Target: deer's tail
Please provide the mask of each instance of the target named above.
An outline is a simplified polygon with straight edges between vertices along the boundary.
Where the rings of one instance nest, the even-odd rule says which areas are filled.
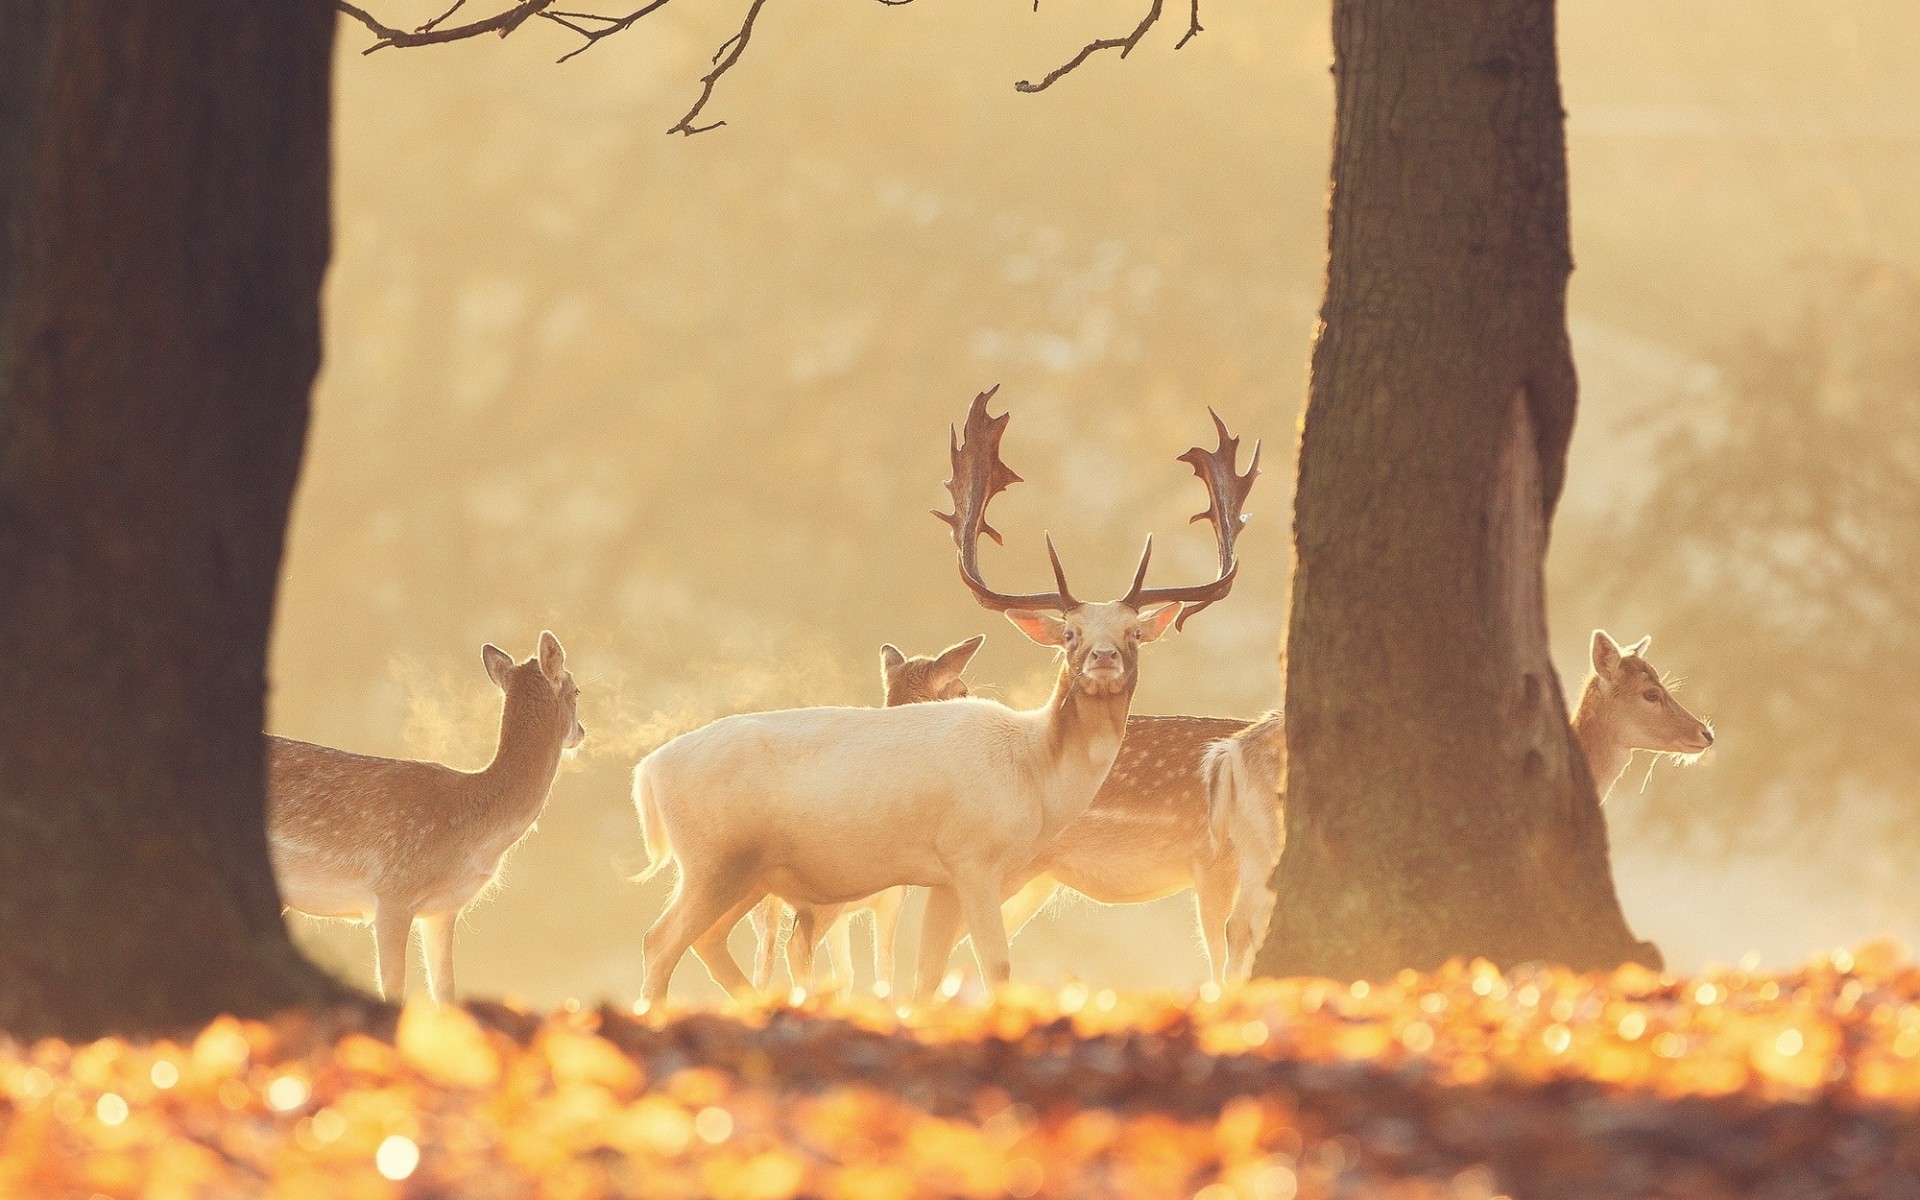
[[[1208,832],[1210,848],[1217,856],[1229,844],[1241,795],[1248,791],[1246,766],[1240,743],[1229,737],[1208,743],[1203,755],[1201,769],[1208,804]]]
[[[634,769],[633,784],[633,798],[641,826],[643,841],[648,858],[648,865],[631,879],[636,882],[643,882],[654,876],[672,860],[673,853],[654,793],[655,789],[651,777],[651,758],[642,760]]]

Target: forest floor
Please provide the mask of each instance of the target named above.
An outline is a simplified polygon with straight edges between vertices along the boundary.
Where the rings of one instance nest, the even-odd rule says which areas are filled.
[[[1608,977],[1464,964],[1371,987],[1304,980],[1254,984],[1212,1001],[1012,988],[993,1006],[900,1011],[878,1000],[646,1013],[605,1008],[537,1015],[497,1004],[291,1013],[266,1023],[219,1019],[187,1041],[0,1044],[0,1196],[44,1198],[713,1196],[722,1198],[979,1196],[1304,1197],[1920,1197],[1920,971],[1891,946],[1869,946],[1781,974],[1715,972],[1685,981],[1628,967]]]

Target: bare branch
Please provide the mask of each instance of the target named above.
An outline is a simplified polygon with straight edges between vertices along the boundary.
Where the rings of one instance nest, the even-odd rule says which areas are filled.
[[[1122,37],[1099,39],[1087,44],[1070,60],[1047,74],[1038,81],[1019,81],[1015,86],[1021,93],[1035,93],[1043,91],[1077,68],[1096,53],[1108,50],[1119,50],[1121,58],[1126,58],[1161,17],[1165,0],[1152,0],[1150,9],[1130,34]],[[1190,24],[1174,48],[1181,48],[1202,30],[1199,19],[1199,0],[1190,0]]]
[[[449,27],[440,24],[461,7],[462,0],[438,18],[414,30],[404,30],[386,25],[348,0],[334,0],[335,8],[358,21],[376,36],[376,41],[362,53],[369,54],[389,46],[412,47],[462,40],[490,32],[504,37],[515,30],[529,18],[547,8],[554,0],[519,0],[510,7],[481,20]]]
[[[686,114],[668,132],[690,136],[715,129],[725,125],[724,119],[699,126],[694,123],[709,101],[719,80],[738,62],[748,46],[756,20],[766,0],[753,0],[738,31],[715,51],[713,69],[703,77],[701,93]]]

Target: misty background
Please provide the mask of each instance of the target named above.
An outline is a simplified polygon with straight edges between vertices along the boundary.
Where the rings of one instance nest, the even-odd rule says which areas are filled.
[[[1293,449],[1322,274],[1331,106],[1326,0],[1202,6],[1206,32],[1175,53],[1184,20],[1171,13],[1126,62],[1106,53],[1038,97],[1012,88],[1139,19],[1133,6],[1091,3],[769,5],[705,115],[728,126],[691,139],[665,137],[745,7],[706,2],[671,6],[561,67],[572,36],[536,20],[509,39],[363,56],[365,31],[343,24],[338,67],[336,253],[327,293],[327,354],[292,532],[273,654],[272,731],[359,751],[483,766],[497,736],[498,696],[479,665],[483,641],[526,657],[543,627],[567,645],[590,740],[560,772],[547,813],[457,941],[463,991],[553,1002],[638,995],[641,938],[672,882],[626,883],[644,860],[626,778],[636,759],[668,737],[735,710],[879,701],[879,644],[924,654],[984,630],[975,691],[1034,704],[1052,678],[1049,658],[959,586],[948,532],[926,512],[945,501],[947,425],[988,385],[1014,417],[1002,453],[1027,482],[995,502],[1007,546],[982,550],[989,580],[1013,590],[1047,581],[1040,530],[1052,529],[1076,592],[1117,595],[1149,530],[1159,583],[1208,577],[1212,540],[1185,522],[1204,497],[1176,454],[1210,437],[1206,406],[1267,447],[1234,595],[1146,654],[1135,712],[1255,715],[1279,701]],[[1753,954],[1773,966],[1886,931],[1920,942],[1914,785],[1920,762],[1920,303],[1920,11],[1907,1],[1560,0],[1576,259],[1571,313],[1583,401],[1550,564],[1551,629],[1565,688],[1579,688],[1590,629],[1653,638],[1651,662],[1687,680],[1680,700],[1718,725],[1719,745],[1695,767],[1635,767],[1606,805],[1626,916],[1682,970]],[[1015,977],[1188,990],[1205,978],[1189,895],[1147,906],[1056,906],[1014,944]],[[293,917],[298,936],[325,963],[370,982],[371,940],[363,929]],[[686,997],[718,994],[691,959],[674,981]],[[439,9],[391,2],[381,17],[411,26]]]

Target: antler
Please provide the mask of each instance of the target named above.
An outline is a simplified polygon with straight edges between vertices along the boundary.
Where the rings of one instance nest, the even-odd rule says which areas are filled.
[[[1013,609],[1044,609],[1064,612],[1077,607],[1049,535],[1046,544],[1057,586],[1056,592],[1016,595],[995,592],[981,580],[977,559],[977,541],[982,532],[1002,545],[1001,535],[984,521],[986,508],[994,496],[1021,479],[999,459],[998,446],[1011,414],[989,417],[985,404],[997,391],[998,385],[974,398],[964,426],[964,441],[950,428],[951,479],[947,483],[956,510],[952,513],[932,512],[951,527],[958,550],[961,577],[984,607],[1001,611]]]
[[[1182,628],[1187,619],[1229,594],[1238,570],[1233,544],[1246,518],[1240,509],[1259,470],[1260,444],[1257,440],[1246,475],[1235,474],[1239,438],[1231,436],[1222,419],[1208,408],[1219,435],[1219,446],[1212,453],[1196,446],[1178,458],[1190,464],[1206,486],[1210,499],[1208,510],[1194,516],[1190,523],[1208,519],[1214,526],[1219,552],[1219,576],[1209,584],[1181,587],[1147,588],[1143,586],[1152,550],[1152,539],[1149,535],[1131,587],[1122,602],[1137,610],[1152,604],[1178,601],[1185,604],[1175,624]]]

